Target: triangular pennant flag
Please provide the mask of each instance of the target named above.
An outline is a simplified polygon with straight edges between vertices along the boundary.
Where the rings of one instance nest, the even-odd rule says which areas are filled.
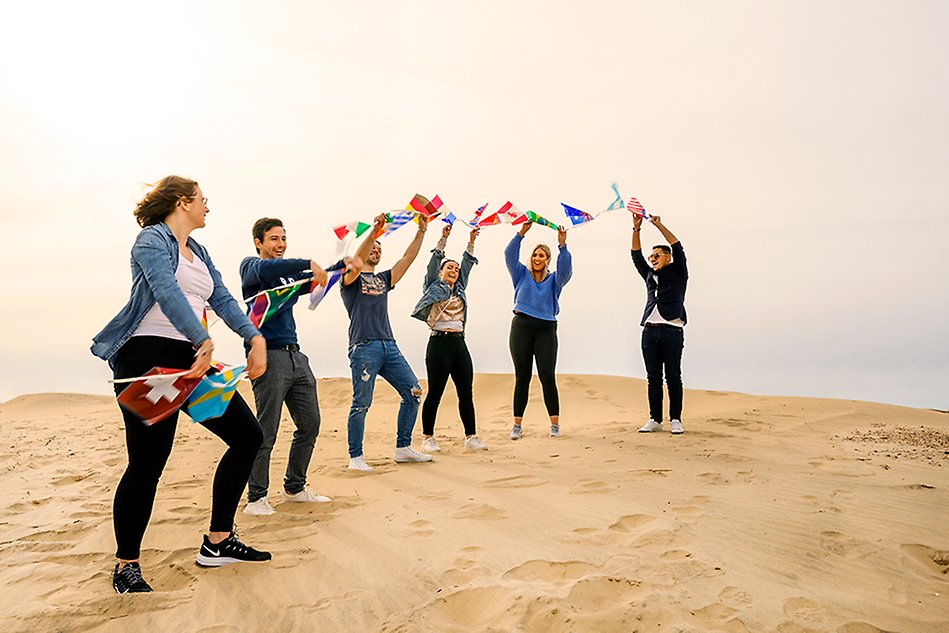
[[[480,220],[482,215],[484,211],[488,205],[488,203],[484,204],[475,211],[474,217],[468,224],[473,227],[479,226]]]
[[[629,211],[634,214],[642,217],[645,219],[649,219],[649,216],[644,208],[641,204],[635,197],[631,197],[629,201],[626,206]]]
[[[612,183],[611,187],[615,195],[615,199],[609,206],[606,210],[609,211],[621,209],[623,208],[623,200],[618,190],[616,183]]]
[[[310,300],[309,309],[314,310],[320,303],[329,291],[348,269],[332,270],[328,272],[328,280],[326,286],[315,286],[310,293]]]
[[[367,231],[373,225],[358,221],[356,222],[352,222],[348,224],[336,227],[333,230],[339,240],[343,240],[349,233],[354,233],[357,238]]]
[[[249,318],[258,329],[289,300],[295,296],[303,285],[309,282],[309,278],[287,286],[263,291],[254,297],[250,309]]]
[[[525,214],[528,221],[535,223],[541,226],[546,226],[559,231],[561,227],[555,223],[552,222],[541,216],[533,211],[529,210]]]
[[[569,205],[565,203],[561,203],[567,216],[571,221],[574,226],[594,220],[594,216],[590,214]]]
[[[438,208],[430,201],[425,197],[419,194],[416,194],[406,207],[406,211],[414,211],[428,217],[435,215],[438,211]],[[441,207],[441,200],[436,195],[436,200],[438,200],[438,206]]]
[[[410,221],[416,216],[416,212],[412,211],[394,211],[386,214],[386,224],[379,235],[379,237],[386,236],[392,233],[402,226]]]
[[[210,374],[203,377],[188,398],[187,413],[196,423],[219,417],[223,415],[235,392],[239,381],[245,376],[245,365],[220,370],[217,374]]]
[[[527,221],[527,216],[523,213],[509,201],[508,201],[496,212],[501,221],[506,223],[510,223],[515,225],[523,223]]]
[[[182,376],[183,370],[159,367],[155,367],[139,379],[134,381],[120,393],[117,399],[121,406],[142,419],[144,423],[149,426],[166,418],[180,408],[202,378],[186,378]]]

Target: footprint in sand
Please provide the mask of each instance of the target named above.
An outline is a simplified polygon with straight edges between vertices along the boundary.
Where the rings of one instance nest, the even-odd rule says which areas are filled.
[[[694,615],[703,625],[708,630],[721,627],[733,620],[735,615],[739,614],[738,610],[721,603],[714,603],[693,611]]]
[[[447,501],[453,496],[454,492],[449,489],[445,489],[447,490],[435,491],[419,495],[419,499],[423,500],[440,501]]]
[[[698,478],[705,482],[706,484],[717,485],[723,485],[729,483],[729,480],[720,473],[712,472],[698,474]]]
[[[626,606],[633,602],[643,600],[651,589],[644,588],[641,580],[620,577],[602,576],[579,580],[571,589],[566,600],[577,612],[601,612],[615,607]]]
[[[615,488],[604,481],[594,480],[584,480],[586,481],[581,481],[574,485],[568,492],[571,494],[609,493]]]
[[[542,560],[531,560],[509,570],[503,574],[502,578],[506,580],[515,580],[527,582],[543,582],[556,584],[571,581],[575,581],[588,575],[598,568],[590,563],[579,561],[569,561],[561,562]]]
[[[436,532],[431,527],[433,524],[429,521],[422,519],[420,519],[409,523],[409,527],[413,529],[407,535],[414,536],[426,537],[432,535]]]
[[[459,511],[452,515],[452,518],[459,519],[499,520],[504,518],[508,515],[504,511],[496,507],[486,504],[480,504],[470,503],[462,506]]]
[[[646,515],[637,514],[633,515],[626,515],[621,517],[608,528],[611,532],[630,533],[636,531],[640,528],[654,521],[656,517]]]
[[[785,601],[783,605],[783,610],[786,616],[792,618],[792,623],[805,628],[826,628],[828,621],[828,613],[823,607],[814,601],[804,597],[794,597]]]
[[[753,601],[751,596],[748,592],[744,591],[737,587],[733,586],[727,586],[718,594],[718,599],[724,604],[735,609],[743,609],[751,606]]]
[[[933,576],[944,579],[949,573],[949,551],[942,550],[919,544],[903,544],[900,547],[903,552],[907,554],[910,558],[918,563],[917,569],[925,570],[926,575]]]

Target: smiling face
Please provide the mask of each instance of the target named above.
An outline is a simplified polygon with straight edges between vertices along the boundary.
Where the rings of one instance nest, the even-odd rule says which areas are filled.
[[[662,249],[658,247],[655,247],[649,257],[648,260],[654,271],[657,271],[671,263],[672,259],[671,254],[667,253]]]
[[[531,272],[538,273],[546,271],[549,264],[549,256],[546,250],[539,245],[533,250],[531,257]]]
[[[446,260],[442,264],[439,274],[440,279],[452,286],[457,281],[459,274],[459,264],[453,260]]]
[[[283,258],[286,249],[287,241],[285,229],[281,226],[275,226],[264,232],[262,240],[255,238],[255,246],[258,250],[261,259],[276,259]]]
[[[377,241],[375,241],[370,252],[366,262],[369,265],[374,267],[374,266],[378,265],[381,260],[382,251],[381,244]]]

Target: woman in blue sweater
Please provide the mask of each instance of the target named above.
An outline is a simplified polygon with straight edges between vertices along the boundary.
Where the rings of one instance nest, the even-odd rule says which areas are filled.
[[[558,342],[556,317],[559,312],[559,298],[563,288],[572,276],[572,257],[566,246],[566,230],[560,229],[558,233],[557,271],[550,273],[549,268],[551,253],[547,245],[539,244],[533,249],[528,267],[518,261],[522,240],[532,224],[526,222],[505,249],[506,264],[514,285],[514,317],[512,321],[509,344],[515,371],[515,386],[513,402],[514,423],[510,436],[512,440],[520,439],[522,432],[522,421],[528,398],[533,365],[535,361],[542,386],[545,405],[550,419],[550,437],[559,436],[559,398],[555,375]]]

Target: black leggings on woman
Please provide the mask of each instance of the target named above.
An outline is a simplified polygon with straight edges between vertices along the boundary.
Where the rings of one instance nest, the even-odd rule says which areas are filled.
[[[126,560],[139,559],[142,539],[150,518],[158,482],[171,451],[176,431],[178,412],[148,427],[138,417],[122,408],[129,464],[116,490],[113,509],[113,520],[117,546],[116,557]],[[255,416],[239,394],[235,393],[224,414],[201,424],[229,445],[217,468],[214,478],[210,532],[229,532],[233,530],[234,516],[262,440],[262,433]],[[194,361],[194,349],[189,342],[153,336],[132,337],[115,355],[114,374],[116,379],[143,375],[154,367],[189,369]],[[117,383],[115,390],[117,395],[129,385]]]
[[[515,384],[513,404],[513,416],[519,418],[523,416],[527,404],[533,363],[536,358],[537,373],[542,386],[545,405],[549,416],[559,416],[559,397],[556,383],[555,372],[558,346],[556,321],[548,321],[517,313],[512,321],[509,344],[515,371]]]
[[[433,435],[437,411],[449,377],[454,383],[458,399],[459,413],[467,436],[476,435],[475,412],[473,402],[473,364],[463,336],[458,336],[453,334],[434,334],[430,337],[426,352],[426,364],[428,380],[428,393],[423,404],[422,411],[423,434],[427,436]]]

